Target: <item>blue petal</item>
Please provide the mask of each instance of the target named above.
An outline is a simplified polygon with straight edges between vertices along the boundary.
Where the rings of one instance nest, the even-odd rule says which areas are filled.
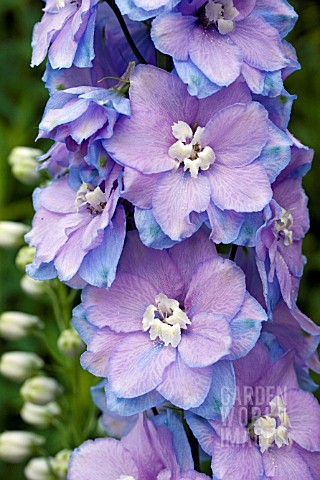
[[[243,246],[251,247],[255,246],[256,242],[256,233],[259,228],[263,225],[264,221],[263,216],[263,212],[254,212],[252,213],[247,213],[243,214],[244,216],[244,220],[242,225],[238,237],[234,241],[235,244]]]
[[[284,89],[279,96],[275,98],[270,98],[266,96],[253,95],[253,99],[259,102],[266,108],[269,113],[269,119],[279,128],[284,131],[287,129],[290,118],[293,102],[297,97],[296,95],[291,95]]]
[[[141,241],[147,246],[153,248],[159,249],[170,248],[177,243],[169,238],[162,230],[158,223],[156,222],[155,218],[151,209],[142,209],[135,207],[134,217],[137,229],[138,229]]]
[[[196,408],[190,409],[190,411],[205,418],[213,420],[224,420],[228,415],[236,399],[236,383],[233,365],[231,361],[220,361],[213,365],[213,374],[211,386],[208,395],[202,404]]]
[[[84,280],[90,284],[101,288],[110,286],[114,280],[119,259],[122,252],[125,238],[125,231],[126,223],[125,212],[122,206],[118,206],[115,214],[112,220],[112,225],[109,225],[105,231],[103,240],[101,244],[89,252],[85,257],[78,272],[78,273]]]
[[[199,98],[205,98],[213,94],[222,88],[212,82],[195,66],[191,60],[187,61],[174,61],[175,68],[178,75],[185,84],[187,84],[189,94],[193,96],[197,96]]]
[[[115,395],[109,387],[107,380],[105,386],[106,401],[109,409],[113,412],[119,415],[124,416],[130,416],[139,413],[156,406],[163,402],[164,402],[164,398],[156,391],[154,390],[144,395],[129,399],[116,397]]]
[[[26,266],[26,272],[29,276],[35,280],[49,280],[57,277],[57,272],[55,267],[53,261],[49,263],[42,263],[37,267],[36,268],[34,264],[30,264]]]
[[[170,408],[167,408],[166,411],[152,418],[153,422],[158,426],[160,425],[164,425],[171,431],[173,438],[173,444],[177,460],[178,463],[182,471],[193,470],[194,466],[191,450],[185,430],[181,421],[181,417],[177,414],[173,412]]]
[[[255,8],[255,12],[262,16],[267,22],[279,31],[281,37],[285,37],[293,28],[298,18],[297,14],[291,5],[285,0],[279,0],[275,2],[269,2],[271,1],[264,2],[265,7],[258,4]]]
[[[199,443],[202,448],[207,454],[212,455],[212,449],[213,441],[216,436],[214,429],[211,426],[208,421],[194,414],[189,411],[185,412],[185,418],[188,424],[194,435],[198,439]]]
[[[77,331],[82,340],[87,344],[91,341],[92,337],[98,329],[87,321],[82,303],[73,309],[72,316],[72,325]]]
[[[291,156],[291,148],[292,142],[288,136],[273,124],[274,123],[269,122],[269,139],[260,156],[258,162],[264,166],[268,174],[271,183],[276,179],[279,174],[288,164],[290,160]]]

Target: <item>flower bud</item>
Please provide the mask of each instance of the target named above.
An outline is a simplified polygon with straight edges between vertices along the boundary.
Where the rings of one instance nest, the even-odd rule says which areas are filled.
[[[18,253],[15,260],[16,265],[18,269],[24,272],[25,270],[26,265],[30,264],[33,261],[36,250],[36,248],[35,247],[23,246],[18,252]]]
[[[51,457],[45,458],[47,457],[37,457],[32,459],[31,459],[24,469],[24,473],[27,480],[53,480],[57,477],[53,473],[51,463],[53,462]]]
[[[29,275],[24,275],[20,281],[20,285],[23,291],[32,297],[37,297],[42,296],[45,292],[46,291],[45,286],[45,282],[43,281],[35,280],[28,276]]]
[[[36,452],[37,448],[45,443],[45,439],[41,436],[31,432],[23,431],[7,431],[0,434],[0,458],[5,461],[11,463],[18,463],[23,462],[32,455]]]
[[[14,340],[22,338],[28,335],[31,330],[43,328],[43,324],[39,318],[39,317],[27,314],[22,312],[9,311],[1,314],[0,317],[0,336],[8,340]]]
[[[55,402],[50,402],[45,405],[37,405],[30,402],[25,402],[21,410],[20,414],[22,418],[25,422],[29,424],[40,428],[44,428],[48,427],[52,424],[52,420],[59,416],[61,412],[59,405]]]
[[[71,327],[62,331],[58,339],[58,347],[61,352],[68,356],[74,356],[78,354],[83,350],[85,346],[75,329]]]
[[[4,376],[14,381],[21,382],[25,380],[36,373],[44,366],[44,362],[37,354],[30,352],[13,351],[11,352],[4,353],[0,359],[0,373]]]
[[[40,179],[40,174],[37,170],[39,165],[36,158],[44,153],[41,150],[27,147],[15,147],[11,152],[8,158],[8,161],[11,166],[12,170],[12,174],[22,183],[28,185],[33,185],[37,183]]]
[[[45,376],[39,375],[26,380],[22,386],[20,392],[23,398],[27,402],[31,402],[38,405],[44,405],[54,400],[57,395],[62,392],[62,388],[58,382],[54,378],[50,378]]]
[[[60,480],[65,480],[67,476],[69,460],[72,451],[67,449],[64,449],[57,453],[54,458],[52,464],[53,470],[55,474],[58,478]]]
[[[15,222],[9,221],[0,221],[0,247],[4,248],[8,248],[17,247],[24,243],[24,238],[23,240],[24,235],[28,232],[30,228],[26,225],[22,223]]]

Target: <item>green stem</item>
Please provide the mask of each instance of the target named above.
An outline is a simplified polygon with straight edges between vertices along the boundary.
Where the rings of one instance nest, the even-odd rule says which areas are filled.
[[[62,367],[66,366],[65,365],[63,358],[58,352],[54,350],[52,346],[48,342],[46,334],[42,332],[34,331],[33,335],[39,338],[44,344],[48,352],[55,362]]]
[[[134,42],[129,31],[120,11],[116,4],[115,4],[114,0],[105,0],[112,9],[116,16],[121,28],[128,43],[132,51],[139,62],[140,63],[145,64],[147,63],[139,51]]]
[[[52,306],[55,319],[58,327],[60,331],[64,330],[64,324],[61,311],[59,299],[54,287],[52,287],[48,282],[47,287],[47,293],[51,301]]]

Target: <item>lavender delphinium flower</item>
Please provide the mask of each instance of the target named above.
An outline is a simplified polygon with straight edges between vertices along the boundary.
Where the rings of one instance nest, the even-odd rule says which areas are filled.
[[[317,480],[319,476],[320,452],[320,410],[317,400],[309,393],[299,389],[292,363],[292,355],[287,354],[272,363],[267,349],[258,343],[254,349],[245,357],[235,362],[235,368],[237,383],[237,397],[234,407],[224,422],[208,421],[187,412],[186,417],[190,426],[205,452],[212,456],[212,471],[214,480],[261,480],[282,480],[286,478]]]
[[[81,182],[90,183],[96,185],[108,176],[110,160],[103,146],[103,142],[112,132],[113,123],[120,113],[129,113],[129,101],[124,97],[128,87],[128,78],[133,67],[134,55],[128,44],[112,9],[106,3],[98,5],[95,28],[94,41],[94,51],[95,55],[91,68],[80,68],[74,65],[69,68],[53,69],[48,61],[44,79],[51,96],[46,109],[42,124],[44,131],[40,132],[40,136],[49,136],[55,139],[58,146],[54,145],[47,155],[51,155],[42,168],[46,166],[54,178],[62,171],[60,167],[61,160],[60,155],[64,152],[63,164],[69,169],[69,181],[73,189],[79,188]],[[127,19],[126,23],[134,41],[148,63],[155,63],[155,50],[149,36],[149,29],[143,24],[139,22],[134,22]],[[67,147],[61,146],[64,141]],[[105,127],[100,128],[103,121]],[[70,122],[70,108],[72,117]],[[82,136],[77,135],[82,131]],[[121,76],[125,77],[120,81]]]
[[[201,229],[191,238],[167,251],[152,250],[143,246],[135,232],[129,232],[114,282],[108,290],[88,287],[83,291],[81,308],[75,311],[74,325],[87,345],[87,351],[81,357],[82,366],[95,375],[106,378],[107,406],[120,415],[131,415],[167,400],[179,407],[196,411],[209,418],[221,418],[221,388],[226,385],[231,391],[234,387],[233,360],[246,354],[254,345],[259,335],[262,321],[266,319],[265,310],[246,292],[244,273],[232,262],[222,258],[216,253],[214,245]]]
[[[125,77],[129,76],[134,64],[130,64],[127,71],[114,88],[109,89],[90,86],[80,86],[53,93],[47,104],[40,126],[39,138],[47,137],[54,139],[59,147],[53,146],[51,150],[55,158],[46,164],[56,172],[57,164],[64,149],[61,144],[65,144],[68,153],[65,159],[69,165],[70,176],[69,174],[70,183],[73,188],[79,188],[81,182],[90,183],[96,186],[103,180],[107,179],[113,166],[113,162],[105,150],[104,145],[105,140],[113,135],[113,128],[119,116],[131,114],[129,101],[121,90],[127,81]]]
[[[68,183],[68,178],[64,177],[42,189],[36,189],[34,197],[36,212],[33,222],[33,227],[26,237],[27,242],[31,245],[36,247],[36,253],[32,264],[27,267],[28,274],[35,279],[49,279],[58,276],[60,280],[76,287],[81,287],[87,283],[103,287],[109,286],[114,279],[117,265],[123,246],[125,235],[125,213],[123,207],[117,204],[119,196],[119,176],[122,168],[114,164],[108,179],[99,186],[95,187],[83,183],[77,191],[72,190]]]
[[[295,69],[291,49],[282,43],[282,39],[293,27],[297,17],[292,7],[284,0],[273,0],[272,5],[264,0],[192,0],[194,1],[183,0],[171,11],[162,13],[153,21],[151,35],[157,49],[172,56],[176,70],[183,81],[188,84],[190,93],[201,98],[210,95],[222,87],[228,86],[241,75],[254,93],[276,96],[280,94],[283,86],[282,79],[282,71],[289,65]]]
[[[110,438],[99,438],[93,441],[89,440],[85,442],[72,453],[69,465],[68,480],[87,480],[91,478],[99,480],[209,480],[208,476],[194,470],[193,462],[189,445],[181,423],[171,414],[169,418],[169,425],[171,429],[163,425],[154,425],[152,421],[140,415],[138,421],[129,434],[120,441]]]
[[[261,212],[271,199],[272,193],[270,183],[289,162],[291,139],[269,121],[267,110],[259,103],[253,102],[249,91],[245,84],[239,82],[203,100],[190,96],[185,86],[178,77],[154,67],[138,65],[130,77],[131,118],[120,118],[115,127],[113,137],[106,141],[106,149],[115,160],[125,166],[123,196],[136,206],[136,223],[141,235],[150,223],[150,215],[172,241],[179,241],[193,234],[208,215],[212,231],[212,239],[217,242],[231,243],[236,240],[243,224],[247,213]],[[274,151],[273,147],[277,147],[278,159],[274,162]],[[148,244],[152,245],[153,238],[151,234]]]
[[[94,30],[96,10],[99,0],[46,0],[46,5],[44,9],[44,14],[40,22],[35,25],[33,35],[32,42],[33,52],[31,66],[39,65],[44,59],[48,51],[48,58],[50,63],[53,68],[69,68],[73,64],[79,67],[86,67],[91,66],[94,57],[93,44]]]
[[[63,90],[74,87],[89,86],[104,88],[112,88],[117,84],[117,80],[127,69],[130,62],[138,62],[126,39],[117,19],[111,7],[105,3],[100,3],[97,8],[94,36],[94,57],[91,67],[81,68],[74,65],[68,68],[53,69],[48,61],[45,74],[43,78],[51,95],[57,90]],[[142,22],[138,22],[125,18],[125,22],[135,44],[148,64],[156,64],[156,55],[154,46],[150,38],[150,29]]]
[[[307,198],[302,187],[302,177],[310,167],[313,152],[297,143],[292,148],[292,157],[290,162],[272,185],[273,193],[273,198],[269,205],[264,211],[265,223],[258,229],[256,244],[256,258],[258,270],[261,277],[266,305],[271,309],[269,300],[273,297],[274,303],[278,294],[279,299],[282,297],[290,308],[295,304],[305,261],[302,255],[302,240],[309,227],[309,218],[307,206]]]

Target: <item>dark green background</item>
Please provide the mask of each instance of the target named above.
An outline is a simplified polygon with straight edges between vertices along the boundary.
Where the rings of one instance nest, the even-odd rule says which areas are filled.
[[[46,91],[41,81],[44,66],[34,69],[29,68],[31,52],[30,44],[33,25],[41,18],[43,3],[39,0],[0,0],[0,197],[0,220],[9,220],[22,221],[30,224],[32,216],[31,188],[24,186],[12,177],[7,162],[7,155],[13,147],[19,145],[34,146],[34,141],[47,97]],[[287,79],[286,86],[289,92],[298,96],[294,104],[290,126],[290,131],[305,144],[320,152],[320,105],[319,101],[320,89],[320,6],[317,0],[292,0],[291,3],[300,15],[297,25],[288,38],[296,48],[302,69]],[[301,285],[298,303],[301,309],[316,322],[320,324],[320,261],[319,238],[320,219],[319,200],[320,168],[316,152],[312,170],[304,179],[305,189],[310,199],[311,230],[307,235],[304,242],[304,253],[308,259]],[[24,295],[19,288],[19,281],[22,275],[16,268],[14,262],[16,250],[0,250],[0,312],[8,309],[19,310],[40,314],[44,319],[47,314],[49,306],[45,303],[32,300]],[[0,377],[0,430],[26,427],[17,417],[21,403],[18,397],[18,387]],[[18,480],[23,477],[19,466],[7,466],[0,461],[0,477]],[[37,349],[41,348],[35,341],[31,340],[9,345],[0,340],[0,348],[4,350],[16,348]],[[38,142],[38,147],[46,149],[47,144]]]

